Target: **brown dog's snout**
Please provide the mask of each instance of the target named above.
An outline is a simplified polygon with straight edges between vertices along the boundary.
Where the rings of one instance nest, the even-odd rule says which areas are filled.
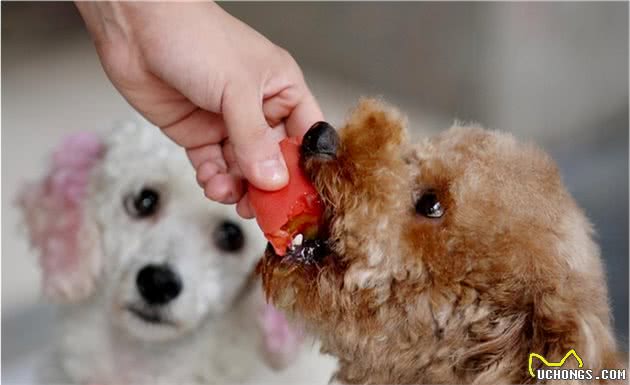
[[[301,148],[302,154],[305,158],[317,157],[327,159],[335,159],[339,145],[339,137],[335,129],[327,122],[320,121],[314,124],[307,132],[304,136]]]

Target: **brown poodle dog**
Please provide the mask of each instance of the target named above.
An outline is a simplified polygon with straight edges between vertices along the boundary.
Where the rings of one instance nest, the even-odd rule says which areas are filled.
[[[611,330],[606,284],[597,245],[592,240],[592,227],[563,185],[557,169],[550,157],[532,145],[519,144],[512,136],[475,127],[457,127],[414,145],[407,142],[403,121],[397,112],[373,100],[362,101],[338,136],[325,122],[314,126],[305,137],[302,148],[305,173],[310,176],[325,203],[328,227],[325,241],[305,242],[281,259],[269,248],[259,267],[268,297],[321,339],[324,351],[339,357],[339,368],[334,381],[355,384],[465,383],[486,384],[537,382],[528,372],[528,356],[533,351],[551,361],[559,361],[573,348],[596,376],[602,368],[620,367]],[[569,359],[563,368],[577,367],[577,361]],[[534,371],[543,365],[535,359]]]

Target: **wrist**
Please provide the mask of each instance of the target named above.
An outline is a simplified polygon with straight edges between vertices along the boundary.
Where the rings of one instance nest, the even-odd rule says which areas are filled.
[[[76,1],[75,4],[84,21],[88,31],[97,45],[100,43],[110,42],[129,35],[129,29],[127,21],[126,3],[103,1],[105,2],[91,1]]]

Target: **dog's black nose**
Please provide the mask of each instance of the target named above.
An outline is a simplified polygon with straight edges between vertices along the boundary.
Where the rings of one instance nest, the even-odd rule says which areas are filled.
[[[315,156],[331,158],[335,158],[339,144],[339,138],[335,129],[331,125],[326,122],[321,121],[314,124],[307,132],[304,136],[302,143],[302,155],[305,157],[313,157]]]
[[[136,279],[136,285],[139,292],[143,299],[150,305],[162,305],[167,303],[176,298],[182,290],[182,284],[180,278],[168,265],[145,265],[138,273]]]

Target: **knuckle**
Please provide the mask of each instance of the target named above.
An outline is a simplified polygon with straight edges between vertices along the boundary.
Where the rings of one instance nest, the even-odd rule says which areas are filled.
[[[274,48],[272,51],[272,55],[277,58],[282,62],[287,63],[295,63],[295,62],[291,54],[285,49],[279,46],[274,46]]]
[[[278,64],[283,70],[286,73],[292,78],[302,79],[302,72],[299,66],[291,54],[285,49],[281,47],[276,46],[272,53],[273,57],[274,57]]]

